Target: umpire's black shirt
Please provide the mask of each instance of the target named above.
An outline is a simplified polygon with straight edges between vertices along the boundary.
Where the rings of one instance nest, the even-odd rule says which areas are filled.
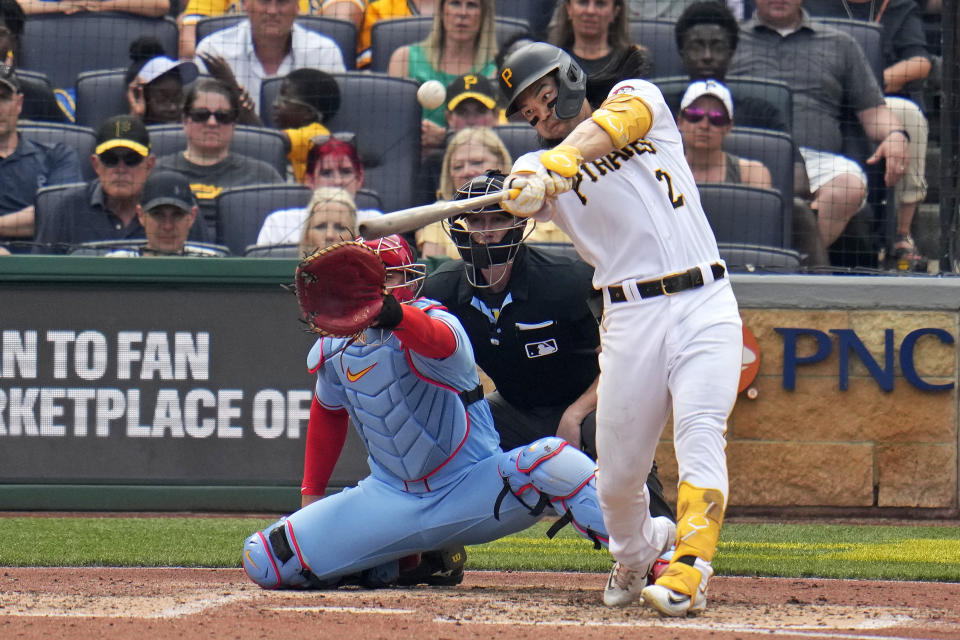
[[[463,261],[445,261],[426,281],[422,295],[442,302],[461,321],[472,343],[477,363],[495,384],[498,392],[509,402],[519,408],[569,405],[587,389],[599,373],[596,349],[600,341],[597,324],[586,302],[593,290],[592,283],[593,268],[581,261],[523,245],[517,254],[507,288],[500,296],[472,287],[467,279]]]

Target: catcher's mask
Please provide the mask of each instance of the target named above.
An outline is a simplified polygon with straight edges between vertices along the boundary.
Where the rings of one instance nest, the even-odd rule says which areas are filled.
[[[407,303],[417,298],[426,274],[426,266],[422,263],[414,263],[412,253],[407,242],[400,235],[392,235],[363,242],[374,250],[386,267],[387,277],[386,290],[402,303]],[[392,283],[391,274],[400,274],[402,277]]]
[[[445,231],[456,247],[465,265],[468,280],[474,287],[483,288],[495,285],[506,275],[506,269],[495,270],[489,283],[480,272],[491,267],[508,265],[512,263],[525,237],[527,219],[514,216],[504,210],[499,204],[495,203],[478,209],[464,212],[443,221]],[[453,200],[461,200],[503,190],[504,173],[491,170],[459,186]],[[495,219],[504,221],[490,224]],[[493,240],[498,235],[502,235],[499,239]]]
[[[533,42],[516,50],[505,59],[499,72],[499,82],[501,93],[507,100],[506,117],[510,118],[519,111],[516,102],[519,95],[542,77],[555,72],[557,88],[557,97],[550,106],[558,118],[565,120],[576,117],[581,110],[586,93],[586,74],[574,59],[561,48],[542,42]]]

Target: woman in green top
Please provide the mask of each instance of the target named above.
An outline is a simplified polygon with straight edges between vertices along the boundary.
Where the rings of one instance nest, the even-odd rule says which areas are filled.
[[[495,56],[497,51],[494,19],[495,9],[493,0],[443,0],[434,15],[433,27],[425,39],[419,43],[398,48],[391,56],[388,71],[391,76],[410,78],[422,83],[428,80],[438,80],[446,87],[460,75],[472,73],[492,77],[496,74]],[[424,144],[438,136],[441,144],[446,131],[445,104],[433,110],[424,110],[423,137]]]

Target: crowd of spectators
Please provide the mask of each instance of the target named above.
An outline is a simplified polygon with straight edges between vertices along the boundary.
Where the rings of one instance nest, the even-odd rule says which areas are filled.
[[[423,18],[423,32],[390,53],[386,75],[422,83],[436,79],[448,89],[437,108],[423,107],[416,157],[421,159],[409,206],[452,198],[458,186],[491,169],[508,172],[514,159],[498,132],[508,124],[497,92],[497,66],[507,52],[536,36],[567,50],[587,73],[587,99],[596,108],[617,81],[635,76],[658,82],[658,61],[664,49],[630,39],[630,21],[656,18],[674,22],[675,50],[686,75],[683,91],[663,91],[677,118],[695,180],[776,190],[770,168],[748,154],[731,155],[723,146],[733,130],[744,127],[783,132],[793,140],[793,193],[780,193],[792,208],[792,246],[810,268],[837,264],[835,251],[857,217],[883,218],[884,197],[869,199],[869,186],[888,187],[897,232],[888,245],[873,226],[870,249],[890,253],[900,268],[926,268],[915,238],[917,206],[926,199],[927,112],[936,106],[936,94],[928,88],[938,61],[929,48],[925,15],[940,6],[920,0],[749,0],[555,0],[553,12],[549,29],[498,38],[497,2],[483,0],[0,0],[0,251],[62,253],[83,242],[143,238],[157,222],[140,202],[152,171],[179,175],[190,185],[197,208],[195,223],[188,208],[162,220],[187,234],[175,243],[219,241],[217,195],[226,189],[250,185],[298,183],[315,194],[305,207],[278,206],[265,212],[252,245],[292,245],[303,251],[356,231],[358,221],[381,214],[380,208],[357,203],[371,189],[364,179],[370,168],[356,137],[365,135],[360,121],[353,131],[338,130],[334,123],[362,114],[343,114],[339,74],[370,74],[375,23],[398,18]],[[75,117],[41,76],[18,68],[26,25],[34,14],[99,12],[125,12],[158,19],[176,17],[180,50],[169,52],[155,36],[132,34],[123,82],[127,109],[99,125],[91,158],[81,158],[69,144],[18,134],[18,122],[66,123]],[[289,163],[284,176],[263,158],[230,150],[237,127],[269,128],[281,135]],[[877,77],[857,39],[817,20],[821,16],[879,24],[882,34],[883,76]],[[439,223],[407,237],[433,265],[459,255]],[[357,30],[356,51],[343,51],[334,39],[296,21],[300,14],[348,20]],[[157,125],[181,125],[184,147],[157,158],[150,146],[150,129]],[[784,82],[792,92],[792,110],[742,87],[739,78]],[[197,24],[204,18],[239,13],[237,21],[197,41]],[[566,243],[568,239],[550,224],[537,224],[528,240],[537,243]],[[50,209],[36,215],[38,190],[67,184]],[[178,248],[136,250],[141,254],[183,252]],[[396,104],[397,111],[421,110],[420,104]],[[271,78],[283,79],[270,94],[264,84]],[[744,229],[749,229],[749,211],[744,211]]]

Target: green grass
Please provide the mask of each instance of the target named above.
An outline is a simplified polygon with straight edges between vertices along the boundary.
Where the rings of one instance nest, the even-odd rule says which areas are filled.
[[[729,524],[724,527],[714,565],[719,575],[748,575],[919,580],[960,582],[960,527],[930,526],[852,526],[804,524]],[[118,517],[81,518],[0,517],[0,566],[145,566],[238,567],[241,543],[251,533],[270,524],[273,520],[260,518]],[[549,523],[542,523],[526,531],[468,550],[468,568],[491,570],[548,570],[603,573],[611,567],[608,552],[595,550],[567,526],[551,541],[544,535]]]

